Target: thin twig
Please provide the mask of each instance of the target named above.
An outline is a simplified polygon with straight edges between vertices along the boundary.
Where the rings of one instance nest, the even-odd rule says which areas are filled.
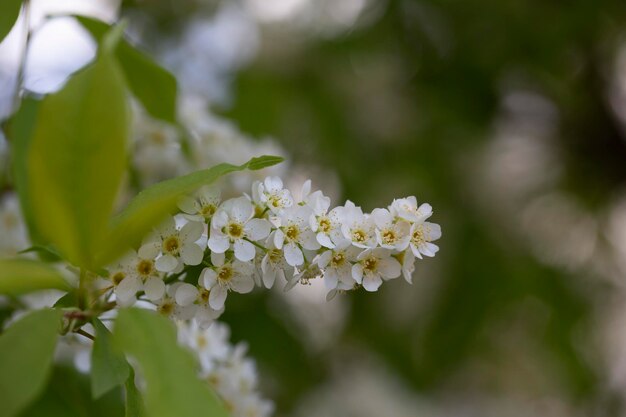
[[[95,337],[82,329],[79,329],[75,330],[75,333],[79,334],[93,341],[95,341]]]

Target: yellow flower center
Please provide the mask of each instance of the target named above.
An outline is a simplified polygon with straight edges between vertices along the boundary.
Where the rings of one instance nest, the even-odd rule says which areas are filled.
[[[217,208],[214,204],[208,204],[201,207],[201,215],[206,218],[208,218],[212,217],[215,213]]]
[[[210,291],[206,289],[202,289],[199,294],[199,297],[202,302],[202,303],[206,304],[207,303],[209,299]]]
[[[234,273],[233,269],[229,266],[225,266],[221,267],[218,273],[218,280],[223,281],[221,282],[226,282],[230,281],[233,277]]]
[[[378,259],[374,257],[368,257],[363,263],[363,267],[365,271],[371,273],[375,272],[378,264]]]
[[[112,280],[113,285],[118,286],[126,276],[127,275],[123,272],[121,271],[117,271],[111,278],[111,282]]]
[[[362,243],[366,241],[367,237],[367,235],[363,230],[357,229],[358,230],[354,230],[352,234],[353,238],[353,241],[360,243]]]
[[[423,244],[425,241],[425,239],[423,227],[420,226],[415,229],[412,235],[411,239],[412,243],[416,245]]]
[[[387,244],[391,244],[395,242],[396,240],[396,235],[394,231],[390,229],[387,229],[383,231],[382,236],[383,243]]]
[[[326,217],[321,217],[318,222],[319,228],[319,230],[325,233],[328,233],[332,228],[332,224],[330,220]]]
[[[339,267],[345,263],[345,256],[343,253],[339,252],[340,253],[335,253],[331,260],[331,266],[335,268]]]
[[[162,314],[168,316],[172,314],[174,310],[175,307],[173,302],[171,301],[166,301],[157,308],[157,311]]]
[[[279,262],[281,262],[280,261],[282,257],[282,252],[278,249],[271,249],[268,253],[269,258],[270,262],[275,264]]]
[[[176,236],[171,236],[164,240],[163,244],[163,248],[165,252],[175,255],[177,255],[181,245],[180,244],[179,238]]]
[[[232,222],[234,223],[230,223],[227,227],[227,233],[233,238],[241,238],[243,235],[243,228],[241,224]]]
[[[292,225],[288,226],[285,232],[285,236],[290,240],[292,241],[297,240],[298,237],[300,232],[299,231],[298,227],[295,225]]]
[[[146,277],[150,275],[154,272],[154,262],[151,260],[149,260],[141,259],[136,266],[136,269],[139,275],[143,277]]]

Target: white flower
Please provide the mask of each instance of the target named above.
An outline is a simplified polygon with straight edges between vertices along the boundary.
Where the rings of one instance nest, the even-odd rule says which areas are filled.
[[[268,221],[264,219],[253,218],[254,214],[254,208],[249,200],[245,197],[239,197],[239,198],[228,200],[221,206],[213,217],[211,224],[211,231],[208,246],[213,253],[224,253],[232,246],[234,247],[235,257],[241,261],[246,262],[251,260],[255,257],[256,251],[253,241],[257,241],[266,238],[270,231],[270,225]]]
[[[339,210],[342,225],[341,230],[345,239],[351,241],[353,245],[362,248],[373,248],[377,246],[374,219],[370,216],[365,215],[360,207],[356,207],[352,202],[348,201],[344,207]]]
[[[352,274],[355,281],[362,285],[368,291],[372,292],[378,290],[383,281],[399,277],[401,273],[401,265],[395,258],[391,257],[391,251],[383,248],[377,248],[364,251],[357,257],[358,263],[354,264],[352,268]]]
[[[216,362],[226,360],[232,348],[228,341],[230,334],[230,330],[228,326],[222,323],[216,323],[207,329],[194,322],[189,323],[179,322],[178,325],[179,330],[178,334],[180,343],[192,349],[199,359],[202,370],[201,373],[203,376],[214,370],[217,365]]]
[[[268,239],[267,250],[261,262],[261,268],[263,285],[267,288],[272,288],[277,277],[279,277],[286,281],[286,272],[292,276],[293,276],[293,267],[288,265],[284,256],[283,250],[276,248],[272,239]]]
[[[277,249],[283,249],[287,263],[292,266],[298,266],[304,264],[304,255],[301,249],[312,250],[320,249],[320,245],[316,239],[316,235],[310,228],[308,221],[312,213],[311,209],[307,206],[293,206],[284,210],[280,218],[280,226],[274,233],[274,244]]]
[[[253,271],[253,266],[249,263],[247,263],[236,260],[232,262],[225,262],[225,258],[224,254],[212,253],[211,257],[214,268],[204,268],[201,274],[200,281],[203,286],[210,291],[209,298],[209,303],[210,307],[216,310],[222,309],[229,290],[243,294],[248,293],[254,288],[254,281],[252,277]]]
[[[214,309],[209,305],[210,291],[202,286],[197,287],[188,283],[175,283],[176,287],[174,293],[174,298],[178,306],[182,307],[180,312],[189,318],[194,318],[198,326],[202,328],[207,328],[223,313],[224,309]]]
[[[143,258],[133,251],[131,251],[121,259],[117,265],[112,268],[109,273],[109,279],[113,286],[118,304],[125,306],[132,305],[136,300],[136,294],[140,291],[144,291],[147,298],[152,301],[160,299],[165,292],[165,285],[162,278],[162,274],[156,269],[154,258]]]
[[[437,224],[428,222],[424,222],[420,224],[415,224],[411,227],[410,236],[410,247],[413,253],[417,258],[422,259],[422,255],[433,257],[438,252],[439,247],[431,242],[441,238],[441,227]]]
[[[416,259],[412,251],[410,249],[401,253],[398,258],[402,266],[402,272],[403,276],[408,283],[412,285],[412,276],[415,270],[415,263]]]
[[[310,207],[313,212],[309,219],[311,230],[316,233],[316,238],[320,245],[330,249],[334,248],[337,242],[344,239],[341,232],[340,215],[342,208],[338,207],[328,212],[330,205],[330,198],[323,195],[321,191],[316,191],[305,198],[306,205]]]
[[[432,214],[432,208],[429,204],[425,203],[418,207],[417,201],[414,195],[406,198],[395,199],[390,206],[389,209],[393,216],[414,223],[420,223],[429,218]]]
[[[220,190],[212,187],[204,186],[198,191],[194,197],[184,197],[180,200],[178,205],[181,210],[189,216],[187,216],[190,220],[203,221],[209,223],[211,219],[217,210],[220,202]]]
[[[395,221],[394,216],[386,209],[375,209],[370,216],[373,218],[377,228],[375,231],[378,244],[383,248],[392,249],[403,251],[408,247],[410,238],[409,234],[411,225],[407,222],[402,220],[398,221]]]
[[[281,214],[283,210],[293,205],[293,199],[289,190],[283,188],[283,181],[278,177],[267,177],[263,182],[258,184],[258,192],[261,202],[265,203],[272,212],[276,214]]]
[[[154,233],[146,239],[138,252],[140,257],[147,259],[155,258],[161,254],[156,260],[156,270],[163,272],[171,272],[182,270],[183,264],[188,265],[197,265],[201,263],[204,255],[202,248],[196,242],[201,236],[204,230],[203,224],[199,222],[195,222],[191,221],[187,223],[180,229],[176,228],[175,219],[171,218]]]
[[[348,241],[344,241],[334,249],[325,251],[314,260],[324,272],[323,274],[325,286],[329,290],[339,289],[340,290],[348,290],[353,288],[355,283],[352,273],[352,263],[356,261],[361,250],[353,246]]]

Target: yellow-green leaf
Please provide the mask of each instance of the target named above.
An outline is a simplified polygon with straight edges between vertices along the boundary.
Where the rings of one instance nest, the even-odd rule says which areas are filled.
[[[110,262],[130,248],[138,244],[154,226],[158,225],[164,218],[174,210],[181,196],[192,192],[201,186],[210,184],[222,176],[237,171],[246,169],[257,170],[280,163],[284,159],[276,156],[263,156],[254,158],[242,165],[220,164],[208,169],[199,171],[180,177],[158,183],[140,192],[120,214],[114,217],[110,235],[104,242],[104,248],[98,263],[103,264]]]
[[[47,241],[53,244],[65,258],[77,265],[92,270],[95,250],[105,237],[108,223],[126,166],[126,144],[129,128],[129,113],[123,77],[109,45],[100,49],[97,59],[93,64],[72,77],[62,90],[48,96],[41,102],[28,153],[28,189],[33,219],[37,229]],[[113,29],[109,39],[119,36],[119,30]],[[104,39],[103,46],[112,43]]]
[[[0,337],[0,417],[14,417],[37,397],[44,387],[49,374],[59,330],[61,311],[52,309],[45,309],[30,313],[10,326]]]
[[[4,39],[6,35],[10,32],[16,21],[19,15],[20,9],[22,4],[22,0],[2,0],[0,3],[0,43]]]
[[[91,385],[93,398],[97,399],[115,387],[124,384],[129,376],[129,366],[122,353],[115,350],[111,345],[110,339],[111,335],[110,331],[106,328],[100,320],[94,319],[93,324],[96,333],[92,353]]]
[[[58,270],[48,264],[36,261],[24,259],[0,259],[0,294],[16,296],[34,291],[46,289],[52,289],[69,290],[70,286]]]
[[[200,380],[196,373],[196,364],[190,353],[177,344],[176,331],[172,322],[152,311],[136,309],[126,309],[119,312],[114,333],[114,342],[137,361],[147,384],[145,403],[147,414],[152,417],[195,417],[199,416],[228,417],[227,413],[216,396],[210,390],[208,384]]]

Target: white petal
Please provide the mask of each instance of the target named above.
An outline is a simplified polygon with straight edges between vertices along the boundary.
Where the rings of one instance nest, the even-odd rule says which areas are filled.
[[[146,297],[150,300],[153,301],[157,300],[163,297],[166,288],[165,284],[161,278],[151,277],[146,282],[144,285],[144,289]]]
[[[227,295],[227,289],[220,285],[215,285],[211,290],[209,296],[209,306],[215,310],[220,310],[224,307],[224,303],[226,299]]]
[[[326,296],[326,301],[328,302],[335,298],[335,297],[338,293],[339,292],[335,289],[329,291]]]
[[[215,266],[219,266],[217,267],[224,265],[225,261],[225,253],[218,253],[212,252],[210,256],[211,259],[211,263]]]
[[[192,265],[190,266],[198,265],[201,263],[204,256],[204,251],[197,244],[193,243],[189,243],[181,248],[181,257],[183,261],[187,265]]]
[[[233,291],[243,294],[251,292],[254,287],[254,282],[251,276],[237,275],[231,279],[230,284]]]
[[[352,268],[352,276],[355,281],[360,284],[362,283],[363,277],[363,268],[361,264],[354,264]]]
[[[275,231],[274,236],[274,246],[278,249],[282,249],[284,242],[284,240],[285,236],[283,231],[279,229]]]
[[[419,248],[415,245],[411,243],[410,246],[410,248],[414,256],[420,259],[423,259],[422,255],[420,252]]]
[[[377,275],[370,275],[372,274],[365,276],[363,279],[363,284],[362,282],[363,287],[366,291],[373,292],[378,290],[382,283],[382,279]]]
[[[300,242],[302,245],[304,249],[311,250],[316,250],[320,248],[320,244],[317,240],[315,233],[310,230],[305,230],[307,231],[302,232],[300,238]]]
[[[135,297],[136,293],[141,289],[142,283],[138,277],[134,276],[126,276],[115,289],[115,293],[118,298],[122,300],[129,300]]]
[[[254,218],[256,219],[252,219],[245,224],[244,229],[246,235],[250,240],[257,241],[266,238],[270,232],[271,226],[267,220],[263,219],[258,219]]]
[[[438,224],[426,222],[424,224],[424,229],[426,232],[426,240],[430,241],[434,241],[437,240],[442,236],[441,229],[440,225]]]
[[[277,273],[275,268],[269,268],[268,270],[264,272],[262,277],[264,286],[268,289],[272,288],[275,282],[276,277]]]
[[[224,253],[230,246],[230,241],[227,236],[212,232],[208,241],[208,245],[209,249],[213,252],[220,253]]]
[[[437,252],[438,252],[439,248],[438,246],[429,242],[426,242],[426,243],[420,246],[420,252],[426,256],[433,257],[434,257]]]
[[[332,268],[328,268],[324,273],[324,282],[327,289],[333,289],[337,287],[338,281],[338,277],[336,269]]]
[[[301,191],[301,200],[304,201],[306,200],[310,193],[311,189],[311,180],[309,179],[307,179],[303,184]]]
[[[264,181],[265,188],[270,192],[276,192],[282,189],[283,188],[283,184],[282,180],[278,177],[274,176],[275,177],[267,177]]]
[[[166,236],[174,234],[177,232],[175,220],[172,216],[162,223],[159,227],[159,231],[161,234]]]
[[[389,279],[396,278],[400,276],[402,268],[399,262],[394,258],[391,257],[383,259],[379,260],[378,269],[379,271],[384,278]]]
[[[211,222],[211,228],[215,229],[220,230],[228,224],[229,218],[228,214],[222,209],[218,209],[214,215],[213,216]]]
[[[155,241],[142,245],[139,249],[138,254],[140,258],[147,259],[155,259],[160,252],[161,248],[161,240]]]
[[[181,228],[180,235],[181,239],[185,242],[195,242],[201,237],[204,230],[204,223],[190,221]]]
[[[176,303],[182,306],[187,306],[192,304],[196,299],[198,295],[198,291],[197,287],[187,283],[183,283],[177,290],[175,296]]]
[[[178,259],[173,256],[169,254],[167,254],[160,257],[156,260],[155,265],[157,270],[163,272],[171,272],[175,270],[178,265]]]
[[[209,268],[205,268],[201,273],[199,280],[199,284],[203,286],[207,289],[211,289],[216,285],[217,281],[217,274],[213,269]]]
[[[332,259],[333,255],[333,251],[326,251],[317,257],[317,259],[313,261],[315,262],[316,261],[319,267],[322,269],[326,268]]]
[[[298,266],[304,264],[304,257],[302,252],[296,244],[292,243],[288,243],[284,248],[284,252],[285,258],[288,264],[292,266]]]
[[[243,223],[247,221],[252,217],[254,213],[254,209],[250,201],[245,197],[239,197],[234,200],[231,210],[231,217],[239,223]]]
[[[251,243],[242,239],[237,239],[234,243],[234,247],[235,257],[239,260],[243,262],[247,262],[253,259],[256,253],[255,246]]]
[[[390,212],[386,209],[376,208],[378,209],[373,210],[371,214],[377,227],[383,229],[381,228],[386,228],[390,226],[393,221],[393,217]]]
[[[178,203],[178,207],[185,213],[190,214],[195,214],[199,211],[200,207],[196,200],[195,199],[188,196],[185,196],[180,199]]]
[[[335,247],[335,245],[331,240],[329,236],[321,232],[318,232],[316,236],[317,242],[322,246],[331,249]]]

